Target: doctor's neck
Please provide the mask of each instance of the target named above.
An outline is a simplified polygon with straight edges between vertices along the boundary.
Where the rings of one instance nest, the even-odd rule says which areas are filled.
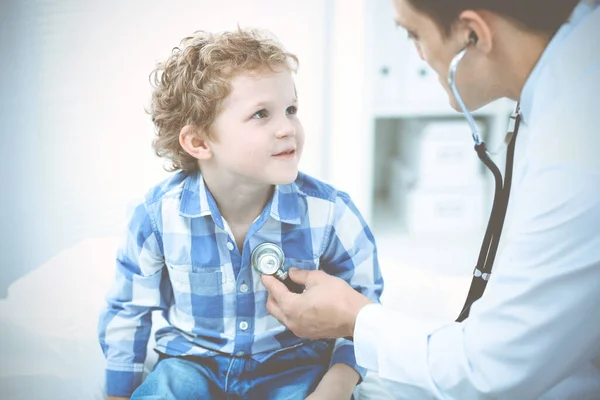
[[[505,89],[504,96],[519,102],[524,85],[538,62],[549,43],[550,39],[547,35],[519,28],[515,30],[515,25],[507,20],[500,18],[496,28],[502,31],[496,35],[494,46],[496,46],[495,56],[498,62],[498,81]]]

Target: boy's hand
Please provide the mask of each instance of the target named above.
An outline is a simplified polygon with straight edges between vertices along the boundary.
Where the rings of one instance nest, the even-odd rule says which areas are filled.
[[[354,369],[345,364],[338,363],[333,365],[323,377],[314,392],[309,395],[305,400],[349,400],[352,396],[355,387],[358,382],[360,377]]]

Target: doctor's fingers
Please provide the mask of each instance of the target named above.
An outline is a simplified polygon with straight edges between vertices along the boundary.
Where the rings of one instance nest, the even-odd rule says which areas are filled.
[[[286,303],[286,305],[282,307],[272,296],[269,296],[266,305],[267,311],[283,325],[299,337],[313,339],[321,337],[312,337],[309,330],[304,326],[305,322],[301,316],[301,313],[298,308],[299,304],[293,301]],[[301,296],[296,294],[293,296]]]
[[[286,285],[274,277],[273,276],[263,275],[261,277],[261,281],[267,290],[270,297],[274,297],[274,298],[279,304],[287,300],[284,300],[292,294],[286,286]]]
[[[282,324],[287,327],[287,319],[285,314],[283,310],[277,302],[277,300],[270,294],[269,294],[266,305],[267,312],[275,318]]]
[[[308,286],[319,280],[319,276],[324,272],[316,270],[307,270],[299,269],[295,267],[291,267],[288,272],[290,279],[296,283],[300,284],[304,286]]]

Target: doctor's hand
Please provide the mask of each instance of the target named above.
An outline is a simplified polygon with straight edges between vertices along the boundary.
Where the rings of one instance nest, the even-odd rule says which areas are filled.
[[[261,279],[269,294],[266,310],[297,336],[312,339],[336,338],[353,336],[356,319],[359,312],[364,306],[371,303],[369,299],[356,291],[343,280],[320,271],[310,271],[291,268],[288,276],[295,282],[305,286],[305,291],[301,294],[296,294],[289,291],[286,286],[274,277],[263,275]]]

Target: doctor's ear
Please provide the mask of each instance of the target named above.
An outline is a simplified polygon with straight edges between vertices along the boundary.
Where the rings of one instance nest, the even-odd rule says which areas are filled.
[[[193,157],[199,160],[206,160],[212,158],[212,151],[206,138],[206,135],[201,132],[194,126],[190,125],[186,125],[181,130],[179,136],[179,142],[184,151],[191,155]]]
[[[477,34],[473,31],[472,30],[469,36],[469,42],[472,44],[476,44],[478,40],[478,38]]]
[[[490,20],[491,17],[483,13],[471,10],[466,10],[461,13],[458,20],[457,28],[458,38],[465,46],[465,38],[469,46],[471,46],[482,52],[487,53],[492,51],[493,43],[493,37],[491,29]]]

